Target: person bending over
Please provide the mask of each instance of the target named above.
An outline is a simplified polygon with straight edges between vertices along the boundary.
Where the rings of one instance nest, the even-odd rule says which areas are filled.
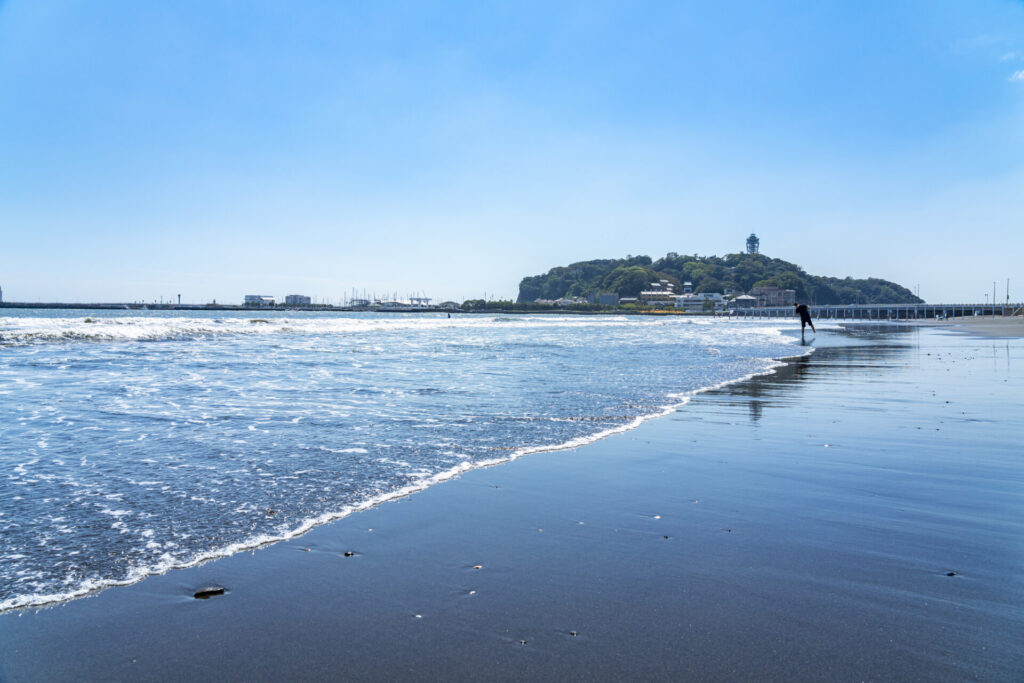
[[[813,333],[817,333],[811,319],[808,307],[806,304],[794,304],[796,312],[800,317],[801,321],[801,332],[803,336],[806,325],[810,325]]]

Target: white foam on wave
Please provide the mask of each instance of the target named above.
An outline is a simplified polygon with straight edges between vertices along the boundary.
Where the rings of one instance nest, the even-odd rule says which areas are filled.
[[[355,314],[319,317],[273,317],[265,318],[231,317],[210,318],[200,317],[163,317],[136,315],[101,317],[0,317],[0,344],[21,344],[42,342],[95,341],[145,341],[170,340],[219,335],[334,334],[410,330],[434,330],[452,328],[468,328],[489,329],[497,325],[521,327],[573,327],[632,324],[627,316],[595,316],[586,318],[554,316],[497,316],[485,315],[463,316],[453,319],[420,314],[375,316],[364,314]]]
[[[504,456],[474,462],[466,460],[445,470],[432,474],[424,472],[418,480],[398,489],[371,497],[359,502],[303,520],[290,530],[276,534],[262,534],[222,547],[196,554],[188,558],[180,558],[165,552],[156,563],[134,568],[122,579],[86,579],[68,591],[15,596],[0,602],[0,613],[11,610],[38,607],[74,599],[109,587],[130,585],[150,576],[162,574],[175,569],[185,569],[216,559],[298,537],[317,527],[333,522],[384,503],[409,496],[473,470],[496,466],[531,454],[575,449],[611,436],[630,431],[650,420],[671,414],[691,401],[694,396],[771,373],[787,364],[784,359],[802,357],[813,353],[813,347],[807,347],[796,353],[774,359],[764,359],[765,367],[757,371],[681,394],[670,395],[671,402],[648,414],[638,416],[624,424],[560,443],[518,448]],[[762,333],[777,334],[788,342],[796,342],[793,338],[784,337],[778,326],[766,326],[759,328]],[[119,520],[127,511],[104,509],[103,513],[112,515]],[[358,452],[364,449],[343,449],[336,452]]]
[[[439,316],[419,314],[398,315],[346,314],[318,317],[218,317],[168,317],[137,314],[105,317],[44,317],[22,316],[0,317],[0,344],[14,345],[48,342],[97,341],[115,342],[176,340],[225,335],[244,335],[267,336],[278,334],[309,335],[358,334],[408,330],[421,331],[450,329],[483,331],[498,328],[548,329],[603,328],[674,325],[682,329],[716,324],[723,319],[686,319],[615,315],[578,316],[558,315],[468,315],[450,319]],[[789,326],[790,320],[780,319],[776,321],[728,321],[733,329],[755,333],[779,334],[780,326]]]

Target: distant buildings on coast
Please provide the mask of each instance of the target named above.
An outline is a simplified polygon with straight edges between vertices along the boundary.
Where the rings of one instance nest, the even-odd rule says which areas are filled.
[[[243,307],[269,309],[284,307],[289,309],[302,308],[321,310],[391,311],[400,312],[434,311],[441,310],[460,310],[461,306],[457,302],[446,301],[433,306],[431,297],[411,296],[404,301],[396,298],[380,299],[353,298],[338,306],[327,304],[313,304],[311,296],[297,294],[290,294],[285,297],[283,304],[278,303],[274,296],[250,294],[243,297]]]
[[[637,297],[620,297],[615,293],[594,293],[585,299],[581,297],[564,297],[556,300],[536,299],[534,303],[564,307],[587,303],[605,306],[621,306],[631,304],[654,308],[672,308],[689,313],[720,312],[734,309],[791,306],[796,302],[796,290],[769,286],[753,287],[748,294],[728,289],[725,293],[711,292],[694,293],[692,282],[683,282],[681,292],[676,292],[674,284],[665,279],[650,283]]]
[[[255,295],[244,295],[244,306],[248,307],[267,308],[271,308],[275,306],[275,300],[273,296]]]

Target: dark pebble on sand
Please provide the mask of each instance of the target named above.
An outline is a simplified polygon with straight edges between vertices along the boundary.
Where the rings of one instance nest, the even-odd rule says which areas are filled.
[[[579,635],[577,631],[570,631],[569,635],[575,637]]]
[[[950,577],[956,576],[958,574],[957,573],[953,571],[950,571],[945,573],[945,576]]]
[[[194,593],[194,598],[199,599],[207,599],[213,596],[225,594],[225,588],[221,586],[208,586],[199,590]]]
[[[352,551],[345,551],[344,554],[345,557],[350,557],[354,556],[355,553]]]

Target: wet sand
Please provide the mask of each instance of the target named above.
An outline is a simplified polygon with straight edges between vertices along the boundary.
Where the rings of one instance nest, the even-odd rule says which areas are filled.
[[[914,324],[924,326],[945,328],[954,331],[992,337],[1024,337],[1024,317],[1019,316],[995,317],[977,316],[975,317],[958,317],[939,320],[927,320],[915,321]]]
[[[405,499],[373,508],[289,541],[47,609],[0,615],[0,679],[7,681],[100,680],[576,679],[713,680],[1019,680],[1024,667],[1024,457],[1024,341],[951,334],[924,327],[894,332],[818,333],[816,353],[771,375],[703,395],[667,417],[576,450],[532,455],[494,468],[476,471]],[[196,601],[193,592],[211,583],[226,586],[226,594]]]

